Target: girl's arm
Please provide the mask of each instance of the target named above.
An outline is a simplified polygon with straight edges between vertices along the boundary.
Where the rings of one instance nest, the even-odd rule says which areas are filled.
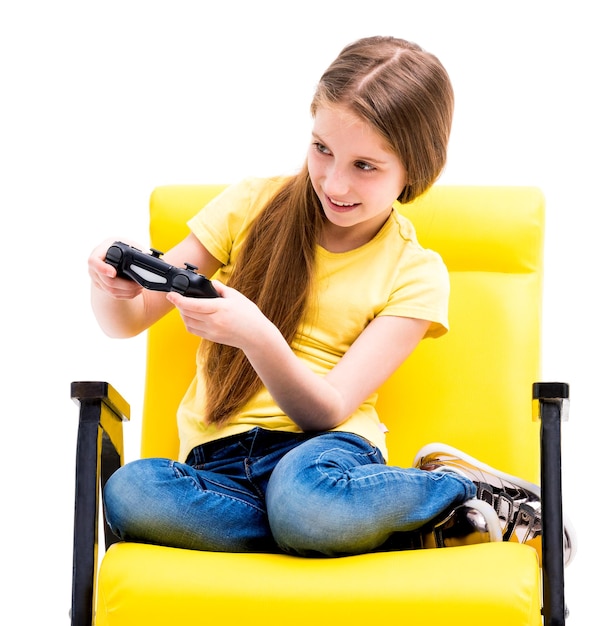
[[[293,352],[279,331],[252,302],[234,290],[215,281],[215,287],[223,298],[195,301],[174,293],[166,296],[179,309],[189,331],[205,338],[242,349],[264,384],[282,410],[302,429],[319,431],[331,429],[348,419],[366,398],[378,389],[412,352],[423,337],[429,325],[429,321],[383,315],[371,322],[335,367],[324,377],[315,374]]]
[[[132,337],[142,332],[172,309],[172,304],[166,299],[166,293],[146,290],[133,281],[116,277],[116,269],[104,261],[107,249],[115,240],[110,239],[100,244],[91,254],[88,261],[89,273],[92,281],[91,296],[92,307],[97,320],[104,332],[112,337]],[[205,249],[195,236],[191,234],[164,255],[162,260],[181,268],[186,261],[197,266],[200,273],[210,277],[220,267],[220,263]],[[145,252],[146,248],[133,244]]]

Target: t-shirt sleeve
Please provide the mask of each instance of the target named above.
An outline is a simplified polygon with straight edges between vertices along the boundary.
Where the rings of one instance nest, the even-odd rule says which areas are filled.
[[[379,315],[394,315],[426,320],[430,321],[430,325],[424,337],[436,338],[445,335],[449,328],[448,309],[450,290],[450,284],[448,271],[441,257],[434,251],[418,247],[409,253],[400,265],[396,277],[395,286],[387,303]]]
[[[187,222],[191,231],[208,251],[224,265],[228,265],[235,256],[235,242],[249,226],[256,213],[255,207],[263,191],[262,184],[255,180],[249,179],[229,186],[214,198],[193,217]]]

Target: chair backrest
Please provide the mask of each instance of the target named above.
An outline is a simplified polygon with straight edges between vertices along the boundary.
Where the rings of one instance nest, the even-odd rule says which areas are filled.
[[[399,207],[414,223],[421,245],[438,251],[445,261],[451,276],[450,332],[440,339],[427,339],[381,389],[378,406],[382,420],[389,429],[388,440],[391,464],[410,465],[416,452],[423,445],[437,440],[458,447],[490,464],[533,481],[539,481],[539,430],[531,415],[531,387],[539,378],[544,214],[544,199],[538,188],[529,187],[439,186],[413,203]],[[199,340],[185,331],[176,310],[149,330],[141,455],[176,458],[178,447],[175,418],[176,408],[194,373],[194,355]],[[222,189],[225,185],[182,185],[157,187],[151,195],[150,212],[151,247],[165,251],[189,233],[185,222]]]

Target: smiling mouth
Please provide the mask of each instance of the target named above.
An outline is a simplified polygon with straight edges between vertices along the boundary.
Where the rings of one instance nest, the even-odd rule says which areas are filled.
[[[358,203],[347,203],[341,202],[334,200],[328,196],[327,195],[327,199],[330,205],[334,208],[340,210],[348,210],[358,205]]]

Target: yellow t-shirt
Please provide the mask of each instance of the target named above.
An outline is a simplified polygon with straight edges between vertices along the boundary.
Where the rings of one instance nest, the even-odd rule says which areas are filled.
[[[411,222],[394,210],[388,220],[372,240],[357,249],[342,253],[332,253],[318,246],[316,261],[316,296],[308,310],[292,344],[293,352],[314,371],[323,376],[332,369],[371,320],[380,315],[401,316],[429,320],[431,324],[425,336],[438,337],[447,331],[449,284],[447,270],[439,255],[420,246]],[[224,283],[233,270],[237,254],[248,232],[251,222],[283,183],[283,178],[249,179],[229,187],[189,221],[189,228],[201,242],[223,265],[217,276]],[[202,363],[198,362],[195,376],[178,410],[178,423],[180,442],[179,458],[183,460],[195,446],[222,437],[247,431],[255,427],[301,433],[300,428],[279,408],[264,387],[239,412],[221,427],[204,422],[205,384],[201,375]],[[375,445],[387,456],[384,428],[380,422],[375,407],[377,393],[367,398],[354,414],[334,430],[351,432],[362,436]]]

